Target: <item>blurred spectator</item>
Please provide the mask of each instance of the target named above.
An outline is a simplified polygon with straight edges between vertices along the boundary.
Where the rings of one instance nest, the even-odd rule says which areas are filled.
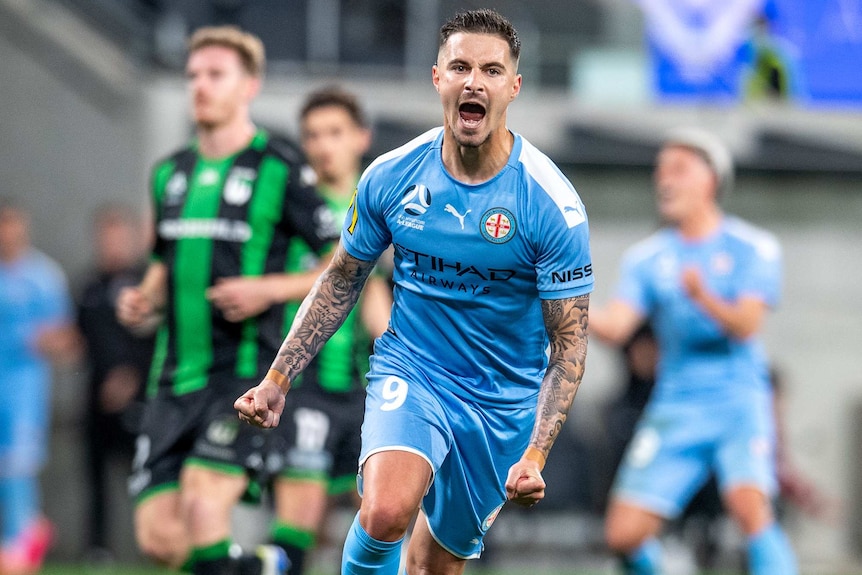
[[[0,573],[7,575],[29,574],[38,571],[50,543],[52,529],[48,520],[42,516],[38,475],[46,460],[50,417],[51,362],[72,362],[77,358],[79,347],[77,333],[70,321],[71,308],[66,279],[58,264],[31,246],[29,234],[30,219],[24,208],[9,199],[0,199],[0,344],[0,528]]]
[[[116,318],[115,307],[120,289],[139,284],[145,269],[145,245],[142,222],[138,216],[125,206],[105,205],[97,210],[94,217],[94,261],[81,292],[78,308],[78,324],[86,344],[86,355],[89,371],[85,425],[89,499],[89,526],[88,559],[100,561],[109,559],[113,556],[107,530],[110,506],[109,491],[110,468],[117,460],[130,470],[138,424],[143,407],[142,402],[144,386],[153,349],[153,337],[137,337],[120,325]]]

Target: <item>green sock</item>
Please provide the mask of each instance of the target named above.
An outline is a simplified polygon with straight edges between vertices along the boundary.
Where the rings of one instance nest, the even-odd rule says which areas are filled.
[[[194,547],[189,562],[191,568],[191,572],[195,575],[230,575],[233,561],[230,555],[231,540],[225,539],[210,545],[202,547]]]
[[[286,575],[300,575],[303,571],[305,559],[308,551],[314,547],[316,543],[316,536],[315,532],[299,528],[277,520],[273,525],[271,532],[271,536],[272,542],[284,549],[290,561],[290,566]]]

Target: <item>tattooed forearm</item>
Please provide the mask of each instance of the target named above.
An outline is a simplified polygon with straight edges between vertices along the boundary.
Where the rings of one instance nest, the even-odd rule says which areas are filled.
[[[589,295],[579,297],[559,300],[543,300],[542,305],[544,319],[550,342],[550,359],[539,393],[536,422],[530,442],[530,446],[540,451],[546,458],[565,421],[583,376],[587,349],[587,335]]]
[[[352,257],[339,244],[330,264],[318,279],[300,307],[289,331],[271,367],[282,373],[292,380],[304,369],[328,339],[341,325],[357,301],[364,285],[376,262],[363,261]]]

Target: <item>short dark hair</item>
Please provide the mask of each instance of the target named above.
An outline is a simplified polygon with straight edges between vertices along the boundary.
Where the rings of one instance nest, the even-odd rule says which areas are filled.
[[[520,55],[521,43],[517,32],[513,25],[504,17],[493,9],[479,9],[459,12],[442,26],[440,31],[438,48],[442,48],[453,34],[460,33],[479,33],[495,35],[506,41],[509,47],[511,57],[517,63]]]
[[[357,98],[354,94],[343,89],[337,86],[329,86],[316,91],[308,95],[302,108],[300,114],[300,119],[304,120],[308,114],[317,109],[327,107],[338,107],[344,109],[349,115],[356,125],[363,128],[368,128],[368,123],[367,118]]]

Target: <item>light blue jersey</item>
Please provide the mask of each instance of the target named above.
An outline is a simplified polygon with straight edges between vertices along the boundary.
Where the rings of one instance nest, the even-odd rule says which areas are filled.
[[[773,307],[779,302],[781,277],[781,251],[777,240],[770,234],[732,216],[725,216],[717,233],[702,241],[687,241],[675,230],[665,229],[634,246],[625,256],[617,296],[650,319],[661,350],[654,401],[669,401],[694,396],[707,401],[715,394],[727,396],[746,390],[765,390],[768,386],[768,364],[761,341],[756,337],[740,340],[725,334],[719,324],[684,293],[681,280],[683,270],[692,266],[700,272],[708,289],[727,302],[745,296],[754,297]]]
[[[35,348],[40,329],[68,322],[71,308],[65,277],[57,264],[37,250],[31,250],[13,262],[0,262],[0,367],[0,393],[5,399],[0,404],[0,476],[32,473],[44,461],[49,417],[48,404],[50,393],[50,364]]]
[[[451,392],[464,399],[489,404],[512,405],[535,399],[547,362],[547,341],[539,300],[568,298],[591,292],[593,281],[586,214],[578,194],[556,166],[532,145],[517,134],[508,164],[493,178],[483,184],[469,185],[455,180],[445,171],[441,156],[443,129],[438,127],[374,161],[361,178],[355,201],[342,232],[342,243],[350,254],[362,260],[374,260],[391,244],[395,246],[394,303],[391,326],[396,338],[416,360],[447,372],[460,382]]]
[[[633,502],[666,517],[676,516],[713,471],[723,491],[741,483],[760,487],[766,494],[775,492],[775,428],[766,354],[758,337],[740,340],[726,334],[716,322],[684,293],[680,276],[686,268],[697,268],[709,291],[730,302],[744,296],[757,298],[770,306],[776,305],[780,296],[781,250],[775,237],[737,218],[725,216],[717,233],[701,241],[686,241],[676,230],[662,230],[632,248],[625,256],[617,297],[648,317],[659,341],[660,357],[656,386],[625,457],[615,483],[615,497]]]
[[[548,158],[517,134],[508,164],[490,181],[471,186],[452,179],[443,166],[441,152],[444,130],[437,128],[376,160],[363,174],[342,235],[343,246],[354,257],[371,262],[392,243],[395,247],[394,300],[390,329],[376,341],[369,373],[360,462],[380,451],[403,450],[425,457],[435,476],[421,504],[432,535],[440,545],[458,557],[471,558],[481,554],[483,538],[506,500],[504,484],[508,470],[520,457],[528,443],[535,418],[536,398],[548,361],[548,341],[541,310],[540,299],[570,298],[590,292],[593,282],[586,211],[573,187]]]

